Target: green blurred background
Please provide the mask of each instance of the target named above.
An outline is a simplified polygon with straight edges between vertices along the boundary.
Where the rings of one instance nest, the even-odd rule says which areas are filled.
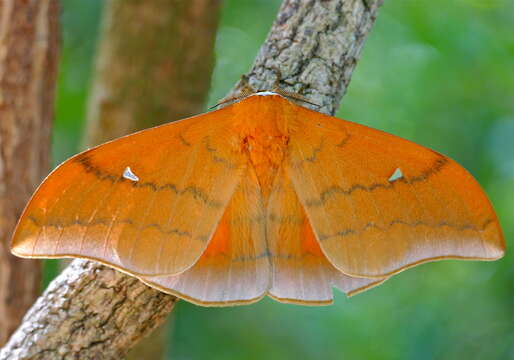
[[[452,157],[474,174],[487,191],[498,213],[509,245],[514,234],[514,2],[510,0],[389,0],[382,7],[376,24],[365,46],[347,94],[344,98],[338,116],[394,133],[435,149]],[[170,359],[514,359],[514,258],[510,250],[503,260],[491,263],[447,261],[420,266],[400,274],[379,287],[349,299],[338,293],[333,306],[316,308],[280,304],[268,299],[254,305],[229,308],[201,308],[182,301],[176,308],[170,338]],[[63,41],[53,145],[54,164],[79,151],[99,23],[103,2],[99,0],[62,0]],[[224,96],[240,76],[247,71],[274,18],[280,4],[278,0],[225,0],[216,47],[217,60],[209,101],[209,105]],[[45,269],[45,283],[56,274],[56,263],[49,261]]]

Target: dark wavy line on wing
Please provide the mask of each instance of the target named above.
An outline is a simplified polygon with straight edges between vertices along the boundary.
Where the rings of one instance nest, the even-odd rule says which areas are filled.
[[[132,186],[136,188],[150,188],[152,191],[157,192],[167,190],[171,191],[180,196],[184,194],[189,193],[196,199],[201,201],[205,204],[210,207],[218,208],[222,206],[221,202],[215,200],[211,200],[207,194],[199,187],[192,185],[186,187],[180,190],[174,183],[168,183],[161,185],[159,185],[153,182],[144,182],[127,180],[123,176],[111,174],[94,165],[88,156],[80,156],[75,159],[76,162],[82,165],[85,171],[92,174],[102,181],[110,181],[111,183],[131,181]]]
[[[370,192],[380,189],[392,189],[398,181],[408,184],[413,184],[426,181],[433,175],[441,171],[442,168],[448,163],[448,159],[439,155],[439,156],[431,167],[425,170],[419,175],[410,177],[410,178],[403,177],[393,182],[374,183],[370,185],[354,184],[348,188],[345,189],[338,185],[334,185],[322,191],[318,199],[310,199],[306,201],[305,205],[310,207],[323,205],[331,197],[336,194],[347,196],[358,190]]]
[[[305,161],[307,161],[313,163],[317,161],[318,154],[322,151],[325,144],[325,139],[326,138],[322,137],[318,146],[312,150],[312,155],[307,157],[305,157]]]
[[[130,218],[121,219],[113,221],[105,218],[100,218],[89,221],[84,221],[80,219],[76,219],[66,222],[57,220],[50,222],[42,223],[32,215],[27,217],[38,227],[53,227],[59,229],[76,225],[86,227],[90,227],[100,225],[107,227],[122,224],[122,225],[139,226]],[[164,234],[169,235],[173,234],[178,236],[192,238],[192,233],[175,228],[167,230],[163,229],[161,225],[156,223],[152,223],[150,224],[146,224],[141,227],[141,231],[150,228],[154,228],[158,231]],[[202,240],[205,236],[199,236],[198,239]]]
[[[482,231],[495,221],[492,219],[488,219],[480,226],[476,226],[472,224],[454,224],[444,221],[432,224],[423,221],[409,222],[400,219],[396,219],[383,226],[378,225],[372,222],[368,223],[360,229],[354,229],[350,228],[339,231],[333,234],[319,234],[319,240],[324,241],[336,237],[344,237],[350,235],[357,235],[371,229],[377,229],[382,231],[386,231],[389,228],[395,225],[402,225],[412,227],[424,226],[437,229],[438,228],[449,227],[458,231],[464,231],[468,230],[477,231]]]
[[[228,169],[233,169],[237,166],[235,164],[231,162],[227,159],[221,156],[219,156],[218,151],[216,148],[212,147],[210,142],[210,138],[211,137],[207,136],[202,139],[202,141],[204,146],[207,151],[211,154],[212,158],[215,162],[224,164]]]

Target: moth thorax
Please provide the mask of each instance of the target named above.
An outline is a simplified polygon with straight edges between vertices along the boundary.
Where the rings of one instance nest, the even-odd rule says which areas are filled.
[[[284,159],[289,137],[283,133],[277,132],[275,133],[255,133],[247,135],[243,140],[244,151],[248,154],[250,163],[253,165],[264,199],[267,202],[277,171],[280,167]]]

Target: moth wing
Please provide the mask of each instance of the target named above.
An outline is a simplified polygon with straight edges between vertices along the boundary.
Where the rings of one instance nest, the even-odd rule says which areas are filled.
[[[493,260],[503,256],[505,245],[499,222],[489,201],[479,185],[468,172],[454,161],[432,150],[387,133],[318,113],[299,107],[292,126],[295,130],[290,139],[287,172],[310,221],[324,253],[333,265],[346,274],[363,277],[385,277],[419,263],[443,258]]]
[[[33,196],[23,213],[12,240],[12,253],[24,257],[81,257],[99,261],[135,275],[175,274],[185,270],[194,264],[206,248],[240,180],[247,162],[237,151],[233,151],[230,127],[231,113],[224,109],[150,129],[109,142],[77,155],[66,161],[48,176]]]

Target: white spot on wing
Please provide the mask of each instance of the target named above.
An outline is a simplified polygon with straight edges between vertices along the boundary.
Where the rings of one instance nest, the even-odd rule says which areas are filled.
[[[393,182],[403,177],[403,174],[400,168],[396,168],[395,170],[388,180],[389,182]]]
[[[132,181],[136,182],[140,180],[139,179],[131,170],[130,167],[127,166],[124,171],[122,176],[126,179]]]

